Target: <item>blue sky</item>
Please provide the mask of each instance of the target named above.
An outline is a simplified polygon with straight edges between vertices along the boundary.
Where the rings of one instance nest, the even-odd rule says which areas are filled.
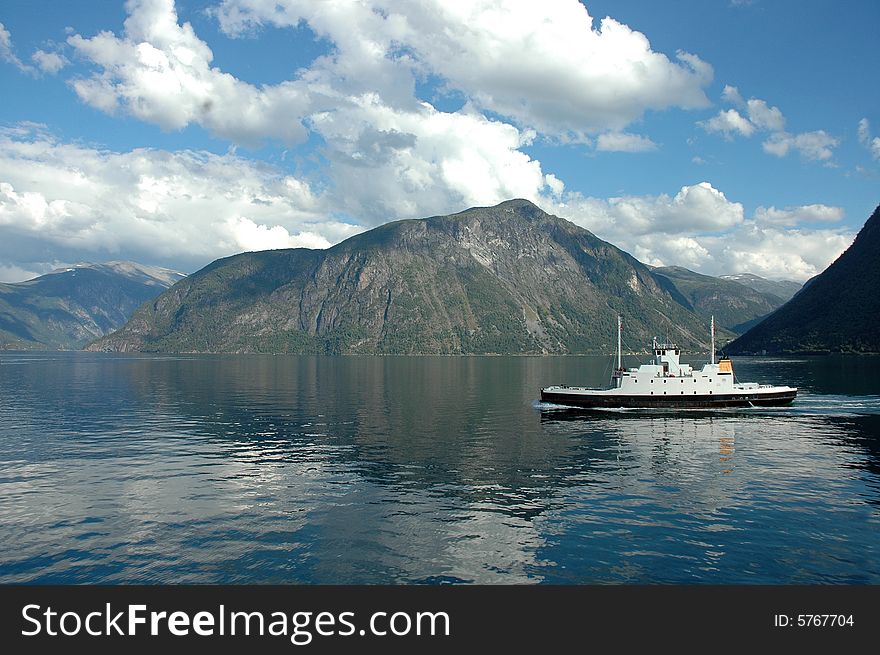
[[[190,272],[222,256],[245,250],[285,247],[324,247],[387,220],[442,214],[522,196],[620,246],[648,264],[680,265],[709,274],[752,272],[772,278],[805,279],[821,271],[847,246],[880,199],[880,110],[874,30],[880,22],[880,4],[873,2],[682,0],[676,2],[555,0],[540,3],[365,0],[347,3],[259,0],[139,0],[128,2],[9,0],[0,6],[0,85],[0,280],[16,281],[72,262],[129,259]]]

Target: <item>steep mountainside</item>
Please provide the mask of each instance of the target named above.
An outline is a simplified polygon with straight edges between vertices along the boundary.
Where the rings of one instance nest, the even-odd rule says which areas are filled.
[[[790,280],[769,280],[750,273],[741,273],[737,274],[725,275],[720,276],[721,279],[728,280],[741,284],[761,293],[777,297],[784,302],[787,301],[800,291],[803,285],[798,282]]]
[[[173,271],[127,262],[111,262],[104,264],[80,264],[20,283],[0,283],[0,348],[43,349],[71,349],[80,348],[92,340],[122,326],[141,303],[155,297],[184,275]]]
[[[851,246],[830,266],[807,285],[785,305],[729,345],[728,350],[731,354],[748,353],[880,352],[880,255],[880,207],[877,207]]]
[[[526,200],[512,200],[490,208],[474,208],[455,215],[392,222],[353,237],[327,250],[296,249],[246,253],[217,261],[180,282],[138,310],[124,328],[91,344],[90,349],[123,351],[222,352],[433,353],[540,353],[609,352],[616,347],[616,313],[625,316],[625,342],[638,350],[656,334],[668,333],[686,347],[705,349],[708,338],[706,323],[678,302],[651,271],[629,255],[570,222],[547,214]]]
[[[713,314],[717,324],[739,334],[745,331],[743,325],[748,327],[783,304],[783,300],[770,294],[760,292],[736,281],[699,274],[681,267],[663,267],[653,269],[653,273],[668,280],[684,298],[687,304],[698,314],[708,321]]]

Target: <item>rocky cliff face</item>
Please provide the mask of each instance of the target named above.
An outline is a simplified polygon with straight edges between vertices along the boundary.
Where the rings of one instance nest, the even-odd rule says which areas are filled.
[[[877,207],[851,246],[825,271],[813,279],[786,304],[728,346],[730,354],[751,353],[806,353],[845,352],[880,353],[880,255],[880,207]]]
[[[705,347],[709,332],[702,320],[677,301],[649,269],[624,252],[570,222],[547,214],[526,200],[512,200],[490,208],[475,208],[453,215],[389,223],[349,239],[328,250],[296,249],[246,253],[217,261],[180,282],[138,310],[124,328],[91,344],[91,350],[190,352],[465,353],[554,353],[609,352],[616,347],[616,313],[624,315],[626,343],[638,350],[656,334],[668,334],[686,347]]]
[[[122,326],[141,303],[155,297],[176,281],[183,278],[182,274],[170,270],[127,262],[111,262],[104,264],[83,263],[20,283],[0,284],[0,347],[34,349],[72,349],[79,348],[96,338]]]

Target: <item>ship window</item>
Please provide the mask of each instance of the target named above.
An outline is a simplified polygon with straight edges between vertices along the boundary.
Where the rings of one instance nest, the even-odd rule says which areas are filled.
[[[710,395],[713,393],[710,389],[709,392]]]
[[[709,380],[710,384],[712,381],[712,380],[710,377]]]
[[[664,383],[667,383],[667,381],[668,380],[664,379]]]
[[[652,378],[650,382],[653,383],[654,383],[654,381]]]
[[[651,393],[652,396],[654,392],[653,391],[649,392]]]
[[[666,391],[663,392],[665,396],[666,392]]]
[[[684,379],[682,379],[681,382],[682,384],[684,381]]]

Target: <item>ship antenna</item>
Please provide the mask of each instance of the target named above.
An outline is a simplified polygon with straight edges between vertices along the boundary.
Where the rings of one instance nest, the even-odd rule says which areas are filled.
[[[711,320],[711,329],[710,327],[711,335],[711,364],[715,365],[715,326],[714,315],[712,315]]]

